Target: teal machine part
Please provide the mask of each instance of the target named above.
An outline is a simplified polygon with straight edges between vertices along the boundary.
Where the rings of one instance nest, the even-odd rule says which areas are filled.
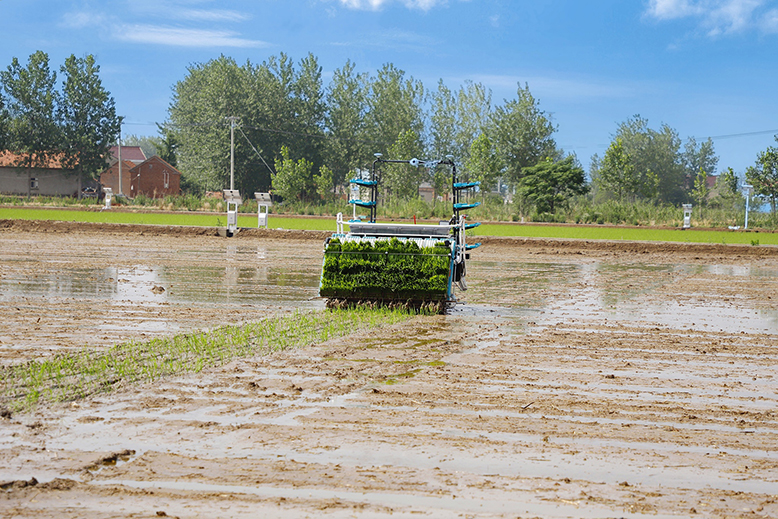
[[[337,231],[326,240],[319,294],[333,302],[377,301],[383,303],[410,303],[416,305],[434,302],[441,309],[456,302],[455,289],[466,290],[466,265],[470,251],[481,244],[467,245],[466,231],[481,224],[467,222],[467,216],[459,213],[480,204],[461,201],[462,192],[478,187],[480,182],[457,182],[456,166],[451,157],[441,161],[399,160],[387,160],[377,154],[369,178],[354,178],[350,183],[359,187],[360,198],[348,201],[354,206],[367,209],[370,215],[363,221],[357,218],[344,223],[342,213],[337,216]],[[432,168],[447,166],[451,169],[452,183],[453,213],[450,221],[436,224],[377,223],[376,219],[381,165],[396,163]],[[344,232],[344,226],[348,226],[348,232]]]

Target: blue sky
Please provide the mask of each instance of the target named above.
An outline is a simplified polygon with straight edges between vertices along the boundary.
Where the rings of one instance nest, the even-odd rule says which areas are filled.
[[[327,82],[332,72],[351,59],[360,71],[374,72],[389,61],[433,90],[440,78],[454,90],[469,79],[491,88],[495,105],[515,96],[517,82],[525,83],[557,126],[556,142],[588,167],[592,154],[604,152],[619,123],[638,113],[655,129],[665,123],[678,131],[682,139],[714,137],[715,148],[720,157],[719,171],[730,165],[741,174],[778,135],[778,0],[254,0],[250,1],[208,0],[0,0],[3,34],[0,38],[0,64],[4,69],[15,56],[23,62],[36,50],[48,52],[54,69],[69,55],[95,54],[103,82],[115,98],[119,113],[125,117],[124,134],[156,135],[156,123],[166,120],[172,85],[186,76],[187,66],[223,55],[259,63],[283,51],[297,61],[311,51],[318,58]]]

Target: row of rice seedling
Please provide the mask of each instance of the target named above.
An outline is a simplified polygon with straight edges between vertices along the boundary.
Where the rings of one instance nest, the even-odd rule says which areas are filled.
[[[361,308],[347,311],[297,312],[291,315],[273,317],[257,321],[142,341],[132,341],[115,345],[107,350],[93,350],[57,355],[49,359],[0,368],[0,378],[4,382],[0,404],[14,411],[30,410],[39,404],[71,401],[98,393],[103,393],[136,382],[147,382],[179,374],[195,373],[207,368],[220,366],[236,358],[266,354],[290,348],[302,347],[408,319],[411,314],[401,309]]]
[[[396,238],[389,240],[342,242],[336,238],[331,240],[326,247],[320,291],[321,296],[335,298],[413,300],[442,299],[446,297],[451,250],[441,242],[433,247],[420,247],[413,241],[401,241]]]

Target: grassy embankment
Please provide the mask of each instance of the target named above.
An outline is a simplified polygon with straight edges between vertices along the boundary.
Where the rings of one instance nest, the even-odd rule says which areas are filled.
[[[643,227],[596,225],[507,224],[485,224],[472,231],[473,237],[477,242],[477,236],[505,236],[559,238],[594,240],[616,240],[639,241],[765,245],[778,245],[778,233],[722,230],[689,230]],[[53,209],[0,208],[0,219],[52,220],[63,221],[182,226],[222,227],[226,225],[226,214],[137,212],[111,211],[88,211]],[[335,221],[333,217],[317,218],[313,217],[299,218],[271,215],[269,219],[270,228],[335,231]],[[240,214],[238,220],[239,227],[254,228],[257,223],[257,216]]]
[[[221,366],[234,359],[305,346],[399,322],[410,318],[411,314],[405,310],[380,308],[376,309],[357,308],[346,311],[296,312],[292,315],[268,318],[260,321],[235,325],[222,326],[212,330],[186,333],[139,342],[135,341],[119,344],[103,350],[90,350],[56,355],[48,359],[0,368],[0,378],[3,382],[0,404],[12,411],[28,411],[43,403],[54,403],[74,400],[98,393],[105,393],[134,382],[148,382],[174,375],[199,372],[205,368]]]

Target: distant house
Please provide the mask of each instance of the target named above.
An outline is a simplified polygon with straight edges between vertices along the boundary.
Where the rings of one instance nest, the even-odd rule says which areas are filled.
[[[181,194],[180,183],[180,172],[158,156],[154,156],[136,165],[129,161],[124,161],[124,147],[122,153],[122,193],[133,199],[141,194],[154,198],[159,198],[169,195],[177,195]],[[119,163],[115,162],[100,175],[100,182],[102,186],[111,188],[114,193],[119,193]]]
[[[24,157],[5,151],[0,153],[0,193],[25,196],[76,196],[80,189],[87,187],[96,187],[96,183],[92,181],[81,184],[80,179],[72,170],[64,169],[59,158],[48,158],[43,167],[33,168],[19,167]]]
[[[121,146],[121,161],[130,161],[133,165],[137,165],[147,160],[147,157],[140,146]],[[118,146],[112,146],[109,150],[109,164],[112,164],[119,160],[120,151]]]

